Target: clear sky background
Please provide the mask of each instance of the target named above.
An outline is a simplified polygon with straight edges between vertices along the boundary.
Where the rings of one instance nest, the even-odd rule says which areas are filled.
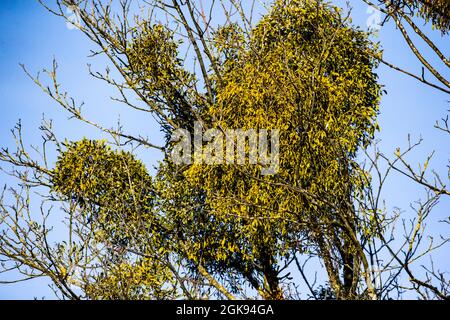
[[[154,121],[113,102],[108,98],[116,93],[99,81],[88,76],[87,62],[102,72],[105,60],[88,58],[89,50],[94,48],[81,32],[69,29],[64,21],[50,14],[34,0],[1,0],[0,5],[0,147],[13,147],[14,143],[10,130],[20,118],[24,129],[24,139],[27,144],[40,144],[39,126],[43,115],[54,121],[55,130],[60,137],[75,140],[84,136],[98,138],[102,136],[99,132],[76,121],[67,119],[68,115],[29,80],[18,65],[23,62],[32,73],[51,67],[53,56],[57,59],[59,66],[59,79],[64,88],[74,97],[87,103],[84,109],[88,116],[108,127],[114,126],[119,118],[129,133],[148,135],[155,142],[161,141],[161,135]],[[430,165],[446,179],[449,155],[450,136],[433,128],[436,121],[448,114],[450,96],[385,67],[379,67],[378,73],[387,93],[383,98],[379,120],[381,129],[376,138],[381,140],[380,147],[385,154],[392,156],[397,147],[406,148],[408,133],[415,140],[422,136],[424,143],[408,158],[414,166],[425,160],[427,155],[434,150],[436,154]],[[409,49],[398,31],[390,22],[381,29],[379,39],[385,52],[385,59],[417,74],[421,73],[418,61]],[[383,193],[389,210],[398,207],[406,210],[405,217],[410,213],[409,203],[425,196],[423,190],[400,175],[392,175]],[[0,286],[0,299],[15,299],[50,298],[54,297],[45,278],[8,286]],[[431,234],[447,231],[438,221],[449,217],[449,199],[441,202],[431,216],[429,226]],[[354,8],[352,16],[354,24],[366,28],[367,21],[371,15],[362,1],[356,0],[350,2]],[[450,270],[449,249],[447,245],[434,255],[436,265],[445,270]],[[150,170],[162,156],[143,149],[139,155]],[[442,39],[437,31],[431,36],[448,57],[450,53],[449,37]],[[0,185],[13,183],[4,175],[0,175]],[[442,74],[449,80],[450,72],[442,66]],[[0,276],[0,280],[10,280],[15,274]],[[335,0],[336,5],[345,6],[345,1]],[[432,61],[438,62],[429,51]]]

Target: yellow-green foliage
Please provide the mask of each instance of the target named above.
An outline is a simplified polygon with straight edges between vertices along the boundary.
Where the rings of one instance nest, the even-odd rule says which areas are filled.
[[[181,61],[178,57],[178,49],[179,43],[173,39],[173,32],[162,25],[158,24],[151,26],[147,23],[143,23],[143,25],[135,32],[133,41],[131,42],[127,51],[127,55],[131,68],[130,72],[134,80],[144,87],[149,94],[162,93],[166,98],[170,99],[171,90],[179,89],[180,85],[187,82],[190,76],[187,72],[182,69]]]
[[[102,263],[103,268],[100,274],[94,275],[85,290],[86,294],[93,299],[135,299],[164,298],[168,294],[175,295],[172,291],[173,276],[164,262],[164,243],[165,230],[161,225],[157,215],[153,182],[144,165],[129,152],[112,150],[104,141],[84,140],[67,144],[67,149],[61,153],[53,173],[53,191],[65,196],[68,200],[78,205],[86,217],[87,224],[92,228],[95,234],[95,243],[105,246],[108,251],[103,253],[105,259]],[[129,254],[128,249],[139,252],[137,257]]]
[[[263,17],[248,37],[237,25],[229,25],[219,29],[215,36],[216,69],[222,74],[212,76],[214,98],[212,104],[200,104],[202,100],[188,94],[186,86],[192,79],[182,68],[177,58],[177,45],[171,33],[161,26],[143,26],[130,45],[127,54],[133,68],[130,72],[134,81],[145,89],[149,99],[164,99],[171,108],[163,110],[176,122],[192,128],[192,111],[196,110],[206,126],[224,129],[280,129],[280,170],[273,176],[262,176],[260,165],[212,165],[196,164],[178,167],[166,160],[161,166],[154,182],[143,166],[130,153],[113,151],[103,143],[86,140],[69,144],[57,163],[54,176],[54,190],[67,196],[99,221],[106,239],[141,239],[145,252],[175,254],[191,266],[201,264],[210,272],[246,281],[266,297],[279,298],[276,264],[294,250],[298,252],[306,246],[313,250],[324,236],[335,240],[343,229],[331,227],[342,224],[342,213],[354,228],[358,228],[357,220],[351,206],[352,199],[363,187],[360,170],[354,159],[359,149],[368,144],[375,132],[380,90],[374,70],[376,64],[369,54],[378,50],[365,33],[349,25],[337,8],[312,0],[277,0],[268,14]],[[128,275],[134,282],[135,267],[119,265],[98,285],[115,287]],[[106,298],[114,296],[99,288]],[[150,233],[143,232],[142,224]]]
[[[66,196],[68,200],[76,202],[84,211],[91,221],[102,227],[99,234],[105,231],[107,237],[113,237],[115,241],[125,241],[137,232],[144,226],[149,227],[155,222],[154,205],[155,196],[152,188],[152,179],[144,165],[131,154],[123,151],[114,151],[102,141],[84,139],[78,142],[69,143],[66,150],[60,154],[53,176],[53,190]]]
[[[177,293],[173,291],[171,286],[168,285],[174,277],[169,270],[162,265],[158,265],[147,259],[143,259],[136,263],[124,262],[119,262],[112,265],[111,269],[97,277],[90,283],[84,289],[88,297],[95,300],[131,300],[166,299],[168,298],[173,299],[177,297]]]
[[[414,8],[414,9],[418,9],[418,15],[425,19],[427,21],[431,21],[436,28],[446,34],[450,29],[450,1],[446,0],[406,0],[406,3]]]
[[[375,129],[380,90],[374,70],[375,64],[367,52],[377,50],[365,34],[345,23],[338,9],[315,1],[284,1],[278,0],[268,15],[258,23],[246,45],[236,50],[236,43],[242,40],[237,27],[229,28],[218,34],[220,40],[217,52],[222,53],[222,79],[216,79],[216,104],[202,114],[204,119],[219,119],[208,124],[213,127],[230,128],[280,129],[280,170],[275,176],[260,176],[261,167],[252,165],[240,166],[227,165],[213,166],[194,164],[185,171],[182,190],[203,190],[205,203],[211,219],[220,221],[224,229],[216,229],[210,239],[217,247],[210,258],[215,264],[219,261],[230,267],[235,266],[232,257],[237,256],[249,265],[271,265],[299,244],[300,233],[308,237],[311,226],[339,219],[333,213],[333,206],[340,206],[350,199],[352,190],[360,188],[358,176],[360,172],[353,159],[358,149],[370,141]],[[307,194],[320,195],[320,202]],[[229,238],[223,230],[229,230],[233,238]],[[203,244],[195,243],[192,247],[199,249]]]
[[[178,49],[181,42],[174,39],[174,32],[160,24],[151,25],[144,21],[133,33],[133,37],[128,46],[126,54],[130,67],[129,76],[132,81],[134,86],[140,88],[151,108],[156,109],[165,114],[180,127],[185,127],[189,125],[189,112],[186,112],[190,106],[195,107],[195,102],[196,98],[191,89],[195,78],[190,73],[183,69],[182,61],[178,58]],[[162,123],[163,127],[170,127],[166,121]]]
[[[250,256],[252,248],[248,244],[245,225],[240,217],[223,216],[215,214],[206,200],[206,190],[200,186],[189,183],[181,172],[177,172],[176,168],[169,163],[160,167],[156,182],[160,197],[160,208],[166,217],[168,231],[176,241],[187,243],[188,247],[176,246],[176,242],[171,249],[185,257],[190,261],[190,266],[194,266],[199,263],[203,264],[215,272],[221,272],[234,271],[238,274],[252,272],[253,266],[246,257]],[[270,250],[268,242],[266,249]]]

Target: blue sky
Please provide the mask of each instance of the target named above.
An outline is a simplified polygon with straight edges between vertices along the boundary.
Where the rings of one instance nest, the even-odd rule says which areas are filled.
[[[152,119],[113,103],[109,98],[114,92],[99,81],[91,78],[87,71],[87,62],[101,70],[106,62],[100,58],[87,58],[92,45],[79,31],[67,28],[65,22],[47,12],[35,0],[1,0],[0,8],[0,147],[13,146],[10,130],[20,118],[24,128],[24,140],[29,144],[38,144],[40,137],[38,128],[43,115],[54,120],[55,128],[60,138],[78,139],[84,136],[100,138],[99,132],[74,120],[68,121],[67,114],[53,102],[25,76],[18,63],[24,63],[32,73],[51,66],[53,56],[59,61],[59,81],[74,97],[86,102],[85,110],[88,115],[108,127],[114,126],[119,117],[129,132],[152,136],[157,143],[161,138],[159,130]],[[377,72],[388,93],[383,97],[379,121],[381,129],[376,138],[381,140],[380,147],[385,154],[392,155],[397,147],[406,148],[408,133],[413,139],[424,138],[423,144],[409,159],[414,165],[424,161],[428,152],[437,151],[431,165],[446,178],[449,155],[449,136],[433,128],[435,122],[447,114],[449,95],[428,87],[412,79],[381,66]],[[418,74],[421,72],[418,62],[399,33],[391,23],[381,28],[379,40],[384,50],[386,59]],[[424,195],[423,190],[399,175],[393,175],[388,183],[384,195],[389,210],[398,207],[408,210],[409,204]],[[0,286],[0,299],[9,299],[53,297],[44,280],[35,280],[31,282],[8,286]],[[430,218],[430,229],[434,234],[443,229],[437,221],[449,217],[449,203],[448,199],[441,202]],[[353,23],[364,27],[370,15],[362,1],[353,1]],[[450,256],[446,247],[435,255],[436,264],[450,270]],[[143,150],[139,155],[150,169],[161,155]],[[450,53],[449,38],[441,39],[439,33],[435,32],[432,37],[448,57]],[[6,176],[0,175],[1,184],[12,183]],[[450,71],[441,67],[443,75],[449,80]],[[335,0],[336,5],[346,6],[344,1]],[[440,62],[428,51],[431,61]]]

